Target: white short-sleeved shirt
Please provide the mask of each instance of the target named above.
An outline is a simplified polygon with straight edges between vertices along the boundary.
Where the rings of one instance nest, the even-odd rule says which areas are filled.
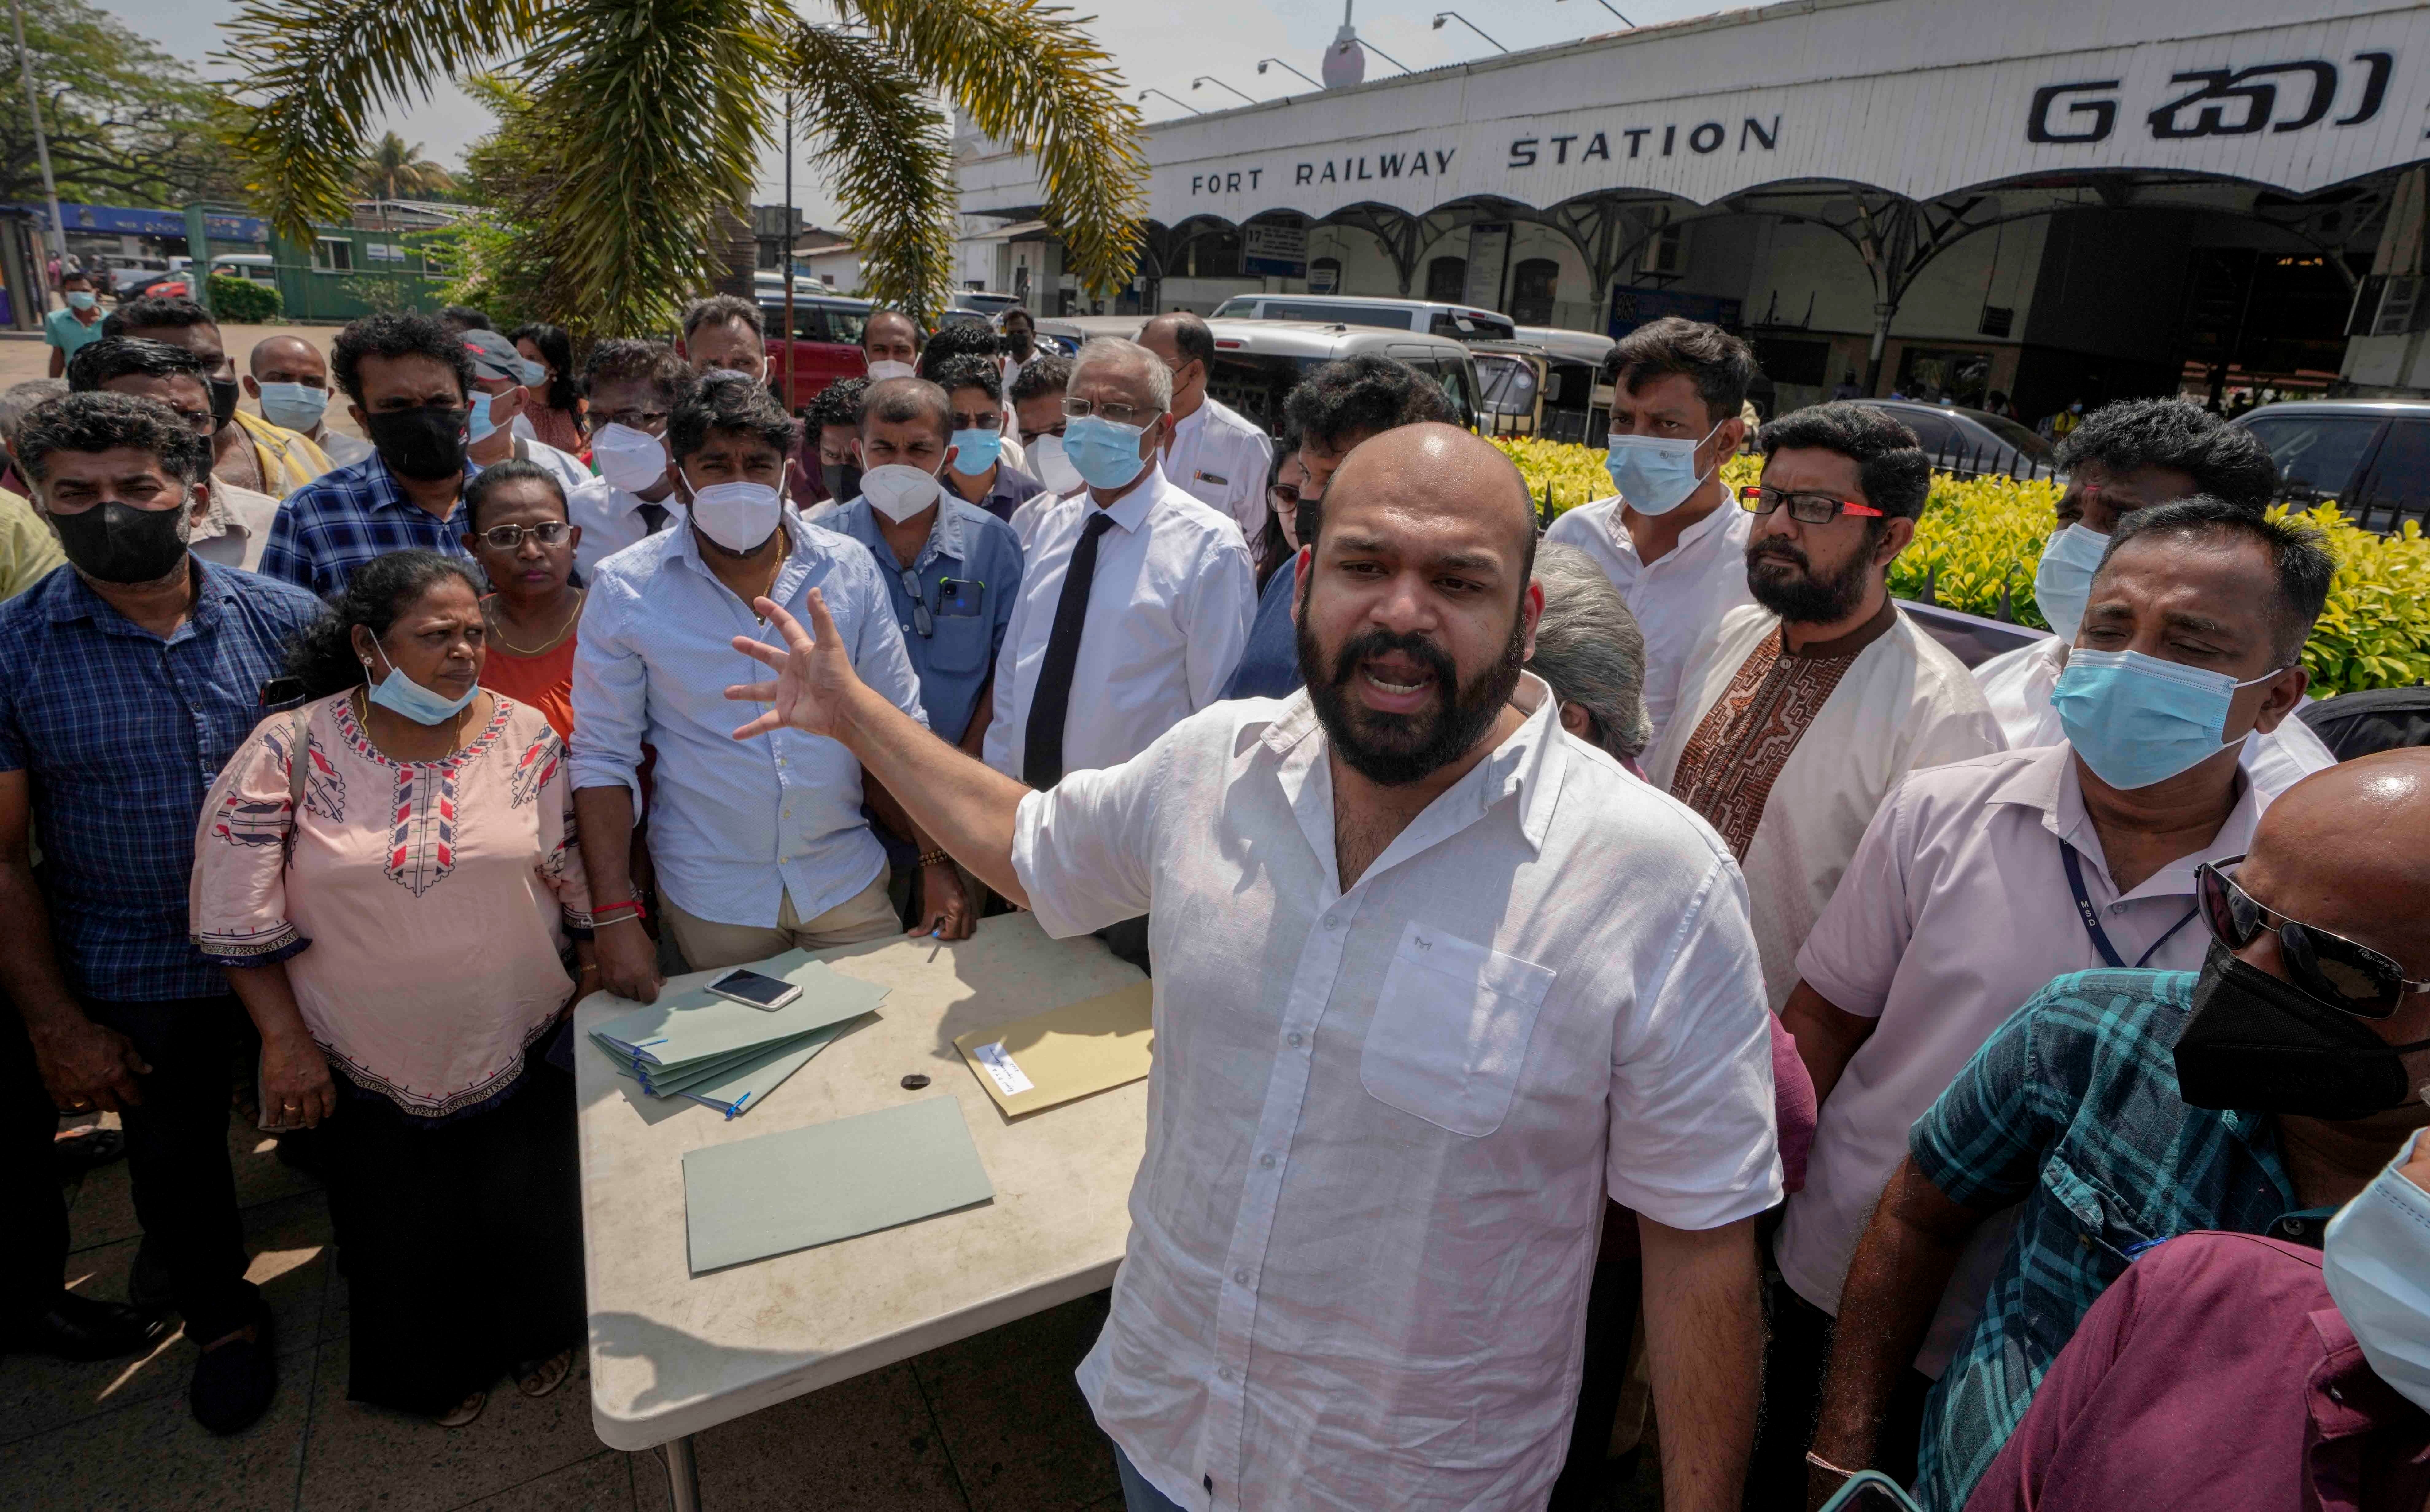
[[[1255,541],[1263,530],[1270,508],[1266,488],[1273,458],[1273,440],[1259,426],[1209,396],[1189,416],[1178,421],[1161,466],[1167,479],[1233,521],[1246,541]]]
[[[2075,849],[2088,899],[2122,963],[2172,970],[2199,969],[2210,937],[2192,910],[2196,865],[2245,853],[2268,795],[2249,781],[2209,847],[2173,862],[2122,895],[2112,883],[2097,832],[2084,808],[2073,750],[2065,743],[1988,756],[1910,773],[1878,810],[1797,958],[1798,976],[1838,1008],[1878,1021],[1822,1105],[1804,1189],[1791,1198],[1774,1249],[1784,1278],[1806,1301],[1836,1315],[1846,1270],[1878,1197],[1907,1149],[1907,1134],[2000,1023],[2056,976],[2105,965],[2076,908],[2062,859],[2061,843]],[[1979,1277],[1960,1273],[1918,1364],[1936,1376],[1978,1308],[1999,1254],[1994,1248]]]
[[[569,522],[584,533],[575,552],[575,568],[587,578],[609,557],[653,534],[641,510],[643,501],[637,495],[609,485],[605,478],[594,477],[567,495]],[[658,504],[667,511],[658,528],[664,530],[685,523],[687,508],[673,490]]]
[[[1218,700],[1241,655],[1256,607],[1256,576],[1237,526],[1150,469],[1131,490],[1105,511],[1114,522],[1100,542],[1067,711],[1064,748],[1066,772],[1113,765],[1130,758],[1188,715]],[[1070,561],[1088,516],[1099,507],[1087,490],[1044,505],[1024,540],[1024,577],[995,666],[995,714],[985,738],[985,761],[997,771],[1022,778],[1029,712]]]
[[[1346,893],[1339,889],[1328,743],[1304,690],[1286,700],[1232,700],[1186,721],[1137,758],[1022,800],[1012,862],[1043,927],[1064,937],[1149,912],[1157,1042],[1145,1155],[1129,1200],[1132,1227],[1107,1328],[1078,1373],[1098,1421],[1155,1487],[1185,1507],[1426,1511],[1540,1505],[1567,1446],[1580,1367],[1583,1312],[1606,1195],[1675,1228],[1709,1229],[1764,1210],[1780,1195],[1767,1018],[1740,880],[1719,839],[1690,812],[1559,728],[1548,689],[1529,673],[1517,690],[1525,723],[1414,819]]]
[[[2052,636],[1984,661],[1972,669],[1974,678],[2005,733],[2010,750],[2060,743],[2068,738],[2051,699],[2063,666],[2066,643]],[[2266,797],[2272,797],[2313,773],[2336,764],[2337,758],[2307,724],[2290,713],[2276,729],[2251,737],[2239,757],[2239,765]]]
[[[1713,638],[1723,618],[1732,609],[1755,602],[1748,586],[1744,555],[1753,517],[1725,496],[1723,506],[1684,531],[1671,551],[1648,564],[1639,556],[1622,517],[1622,500],[1617,495],[1567,510],[1546,529],[1545,541],[1577,546],[1588,553],[1611,580],[1638,623],[1645,642],[1643,694],[1650,723],[1649,750],[1658,745],[1679,697],[1679,684],[1688,666]]]

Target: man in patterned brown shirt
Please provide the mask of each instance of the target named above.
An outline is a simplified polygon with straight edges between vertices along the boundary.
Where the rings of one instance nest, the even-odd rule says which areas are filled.
[[[1910,540],[1930,488],[1930,464],[1909,430],[1881,409],[1839,402],[1797,411],[1765,425],[1756,441],[1766,459],[1761,483],[1743,491],[1739,505],[1755,517],[1746,551],[1749,588],[1757,604],[1732,611],[1682,679],[1678,706],[1646,772],[1720,831],[1745,871],[1768,989],[1775,1010],[1796,979],[1795,954],[1844,870],[1876,807],[1907,771],[2001,750],[2004,738],[1963,664],[1897,611],[1886,590],[1889,566]]]

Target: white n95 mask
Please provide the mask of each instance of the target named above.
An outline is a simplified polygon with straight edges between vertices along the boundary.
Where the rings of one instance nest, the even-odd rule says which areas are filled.
[[[763,544],[780,525],[783,497],[776,488],[750,481],[732,481],[694,489],[690,516],[713,542],[732,552],[748,552]]]
[[[628,492],[638,492],[657,485],[664,477],[670,457],[660,438],[620,424],[609,424],[600,428],[592,437],[592,453],[601,475],[611,487]]]
[[[898,524],[936,504],[940,491],[937,476],[903,463],[885,464],[863,472],[860,481],[861,493],[877,512]]]
[[[916,376],[916,371],[911,364],[890,359],[881,359],[868,362],[868,377],[874,382],[898,378],[908,378]]]

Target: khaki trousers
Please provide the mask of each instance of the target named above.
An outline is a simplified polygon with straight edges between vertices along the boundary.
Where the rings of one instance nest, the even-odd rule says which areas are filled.
[[[844,902],[806,922],[798,919],[789,892],[781,901],[777,923],[772,927],[737,925],[706,921],[686,912],[660,893],[660,918],[672,932],[688,967],[697,972],[756,962],[795,949],[812,950],[885,939],[901,933],[903,926],[888,893],[888,874],[883,871],[867,888]]]

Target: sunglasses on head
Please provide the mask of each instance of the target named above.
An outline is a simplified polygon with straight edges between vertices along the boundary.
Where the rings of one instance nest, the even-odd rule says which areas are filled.
[[[2405,979],[2398,963],[2388,955],[2321,928],[2286,918],[2253,899],[2226,871],[2246,859],[2240,856],[2217,863],[2203,863],[2196,870],[2198,902],[2213,938],[2229,950],[2242,949],[2266,927],[2275,928],[2288,975],[2297,987],[2330,1005],[2362,1018],[2384,1019],[2395,1013],[2406,994],[2430,991],[2430,982]]]

